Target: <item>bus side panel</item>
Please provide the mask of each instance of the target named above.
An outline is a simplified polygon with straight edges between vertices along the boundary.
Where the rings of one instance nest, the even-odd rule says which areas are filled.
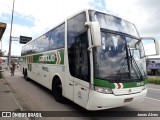
[[[69,70],[69,68],[67,67],[65,67],[65,72],[64,85],[65,83],[64,88],[64,93],[65,97],[71,100],[72,101],[73,101],[74,89],[74,78],[70,75]]]
[[[48,67],[50,72],[49,82],[47,82],[46,87],[52,90],[52,82],[55,76],[58,76],[60,80],[61,80],[63,93],[62,93],[65,97],[64,93],[64,89],[63,89],[65,85],[65,66],[63,65],[51,65]]]

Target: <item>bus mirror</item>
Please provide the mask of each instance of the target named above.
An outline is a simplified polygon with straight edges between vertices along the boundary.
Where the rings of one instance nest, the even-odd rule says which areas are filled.
[[[145,37],[141,38],[143,45],[145,53],[145,56],[150,56],[159,55],[159,43],[156,39],[155,41],[155,38],[149,37]]]
[[[158,40],[156,40],[156,51],[157,55],[160,55],[160,41]]]
[[[91,30],[91,32],[93,44],[92,48],[93,47],[101,46],[101,36],[100,27],[98,22],[86,22],[85,25],[86,26],[90,28]]]

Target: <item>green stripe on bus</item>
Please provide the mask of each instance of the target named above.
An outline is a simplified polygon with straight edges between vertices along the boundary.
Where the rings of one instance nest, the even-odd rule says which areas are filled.
[[[114,83],[110,83],[109,81],[98,79],[94,79],[94,85],[96,86],[107,87],[111,88],[115,88],[115,87]]]
[[[64,50],[63,49],[61,50],[56,51],[52,52],[44,53],[43,54],[31,55],[26,56],[24,57],[23,55],[22,60],[23,62],[32,63],[36,63],[51,64],[59,64],[63,65],[64,63]]]
[[[64,64],[64,50],[60,50],[59,52],[61,57],[61,61],[60,64]]]
[[[94,84],[95,86],[108,87],[114,89],[115,87],[114,83],[112,83],[106,80],[98,79],[94,79]],[[123,84],[123,88],[129,88],[143,86],[146,84],[147,84],[147,79],[143,80],[145,81],[136,82],[132,82],[122,83]]]
[[[144,81],[135,82],[123,83],[123,88],[130,88],[135,87],[144,86],[147,82],[146,78]]]
[[[33,63],[37,63],[52,64],[64,64],[64,50],[57,50],[59,51],[50,52],[41,54],[33,55]]]

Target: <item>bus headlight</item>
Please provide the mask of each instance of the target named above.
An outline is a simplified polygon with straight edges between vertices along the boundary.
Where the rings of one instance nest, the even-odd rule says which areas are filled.
[[[142,90],[145,90],[147,87],[147,85],[144,85],[142,88]]]
[[[110,88],[104,87],[95,86],[94,89],[96,91],[102,93],[108,94],[112,94],[113,93],[111,89]]]

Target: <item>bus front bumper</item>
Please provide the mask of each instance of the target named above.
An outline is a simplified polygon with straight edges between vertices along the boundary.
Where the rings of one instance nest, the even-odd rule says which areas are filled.
[[[86,107],[87,110],[100,110],[112,108],[118,107],[130,104],[136,102],[138,102],[143,101],[147,93],[147,89],[143,90],[142,92],[133,94],[126,95],[116,96],[113,94],[105,94],[97,92],[93,90],[90,91],[90,93],[88,103]]]

